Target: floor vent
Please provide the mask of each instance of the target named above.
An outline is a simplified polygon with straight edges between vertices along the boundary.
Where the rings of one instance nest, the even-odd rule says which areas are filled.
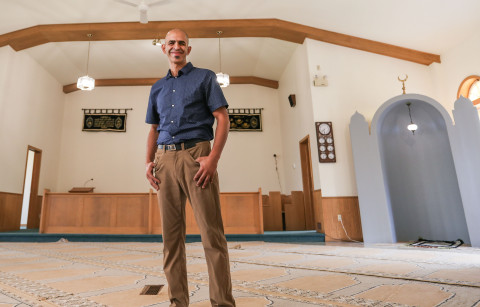
[[[165,285],[147,285],[141,290],[143,291],[139,294],[142,295],[158,295],[158,294],[164,286]]]

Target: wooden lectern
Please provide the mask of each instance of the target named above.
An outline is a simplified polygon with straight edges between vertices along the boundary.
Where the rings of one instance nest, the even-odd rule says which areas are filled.
[[[67,192],[71,193],[93,193],[95,187],[73,187],[72,189]]]

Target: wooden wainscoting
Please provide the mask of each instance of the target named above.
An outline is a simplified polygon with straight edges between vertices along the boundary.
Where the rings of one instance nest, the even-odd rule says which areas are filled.
[[[363,236],[362,232],[358,198],[356,195],[351,197],[323,197],[321,202],[325,232],[325,240],[328,241],[342,240],[349,241],[342,227],[342,225],[338,220],[338,214],[342,216],[343,223],[347,232],[351,239],[359,241],[363,241]]]
[[[67,193],[51,193],[46,189],[43,200],[40,228],[40,233],[87,233],[110,234],[162,234],[160,212],[156,195],[151,191],[147,193],[83,193],[79,194]],[[258,234],[263,233],[263,218],[261,189],[257,192],[233,193],[220,193],[220,200],[225,233],[230,234]],[[186,217],[186,228],[187,234],[199,234],[191,206],[187,202],[185,211]]]
[[[270,191],[268,196],[266,195],[263,196],[263,211],[264,231],[283,231],[282,206],[282,197],[280,192]]]
[[[313,193],[314,212],[315,216],[315,228],[318,233],[325,233],[325,225],[323,216],[323,212],[322,195],[321,190],[314,190]]]
[[[22,194],[11,193],[5,192],[0,192],[0,231],[10,231],[19,230],[20,226],[22,206],[23,196]]]

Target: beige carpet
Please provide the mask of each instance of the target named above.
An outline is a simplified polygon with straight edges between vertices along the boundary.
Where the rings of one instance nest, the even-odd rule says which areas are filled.
[[[450,250],[430,249],[409,247],[402,244],[389,244],[365,246],[361,244],[338,244],[316,245],[284,244],[257,242],[229,242],[234,293],[239,307],[276,306],[280,307],[303,306],[471,306],[480,307],[480,249],[465,247]],[[144,285],[166,284],[162,269],[162,244],[156,243],[0,243],[0,307],[53,306],[87,306],[164,307],[169,305],[166,287],[157,295],[139,295]],[[201,243],[187,244],[189,283],[191,295],[191,305],[196,307],[209,306],[207,269]]]

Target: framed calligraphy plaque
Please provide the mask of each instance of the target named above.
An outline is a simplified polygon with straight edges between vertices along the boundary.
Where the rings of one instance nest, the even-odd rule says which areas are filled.
[[[133,109],[83,109],[84,113],[83,120],[83,126],[82,131],[91,131],[96,132],[103,131],[124,132],[126,131],[126,127],[127,111]]]
[[[262,115],[261,113],[262,109],[228,109],[229,118],[230,122],[230,131],[262,131]]]

